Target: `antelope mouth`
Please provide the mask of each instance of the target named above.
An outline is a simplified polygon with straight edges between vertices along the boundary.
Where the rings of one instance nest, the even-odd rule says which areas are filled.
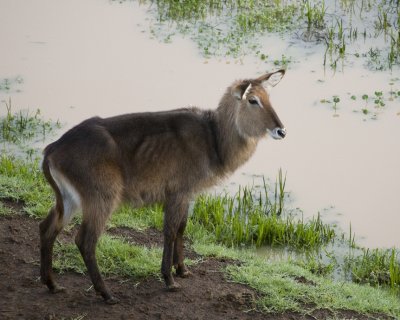
[[[267,129],[268,132],[271,137],[277,140],[279,140],[285,138],[286,134],[286,129],[284,128],[275,128],[272,130]]]

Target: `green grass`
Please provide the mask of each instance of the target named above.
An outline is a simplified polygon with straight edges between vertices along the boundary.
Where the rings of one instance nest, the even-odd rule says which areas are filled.
[[[100,239],[96,251],[96,255],[101,272],[105,275],[116,275],[138,279],[150,276],[159,276],[162,254],[161,248],[148,248],[143,246],[139,246],[128,243],[122,239],[114,237],[104,234]],[[55,257],[54,267],[58,272],[73,271],[79,273],[86,273],[86,268],[79,251],[75,244],[62,244],[58,243],[55,247],[54,251]]]
[[[171,42],[171,37],[177,32],[187,35],[196,42],[202,54],[207,57],[212,56],[226,56],[239,57],[254,52],[260,48],[259,41],[259,35],[267,31],[280,31],[293,28],[295,20],[300,14],[299,0],[288,3],[277,1],[230,0],[226,1],[202,0],[185,0],[181,1],[167,0],[160,0],[155,2],[154,11],[155,20],[151,31],[154,36],[167,42]]]
[[[193,241],[200,239],[209,243],[222,244],[231,247],[272,245],[289,247],[295,249],[306,249],[317,248],[324,244],[331,242],[335,237],[335,230],[322,222],[319,215],[306,221],[284,213],[284,203],[286,179],[280,170],[274,187],[267,186],[264,179],[264,186],[259,190],[252,188],[240,188],[235,197],[228,194],[222,195],[200,195],[194,202],[187,228],[189,236]],[[163,217],[162,206],[157,205],[133,210],[130,206],[124,206],[112,215],[110,225],[128,227],[140,230],[150,227],[162,230]]]
[[[18,112],[13,112],[11,98],[7,101],[2,101],[1,111],[0,116],[3,112],[5,115],[0,118],[0,142],[19,144],[26,142],[32,143],[38,140],[44,141],[51,132],[56,128],[60,128],[60,122],[45,121],[41,115],[39,108],[33,114],[28,110],[22,110]]]
[[[365,314],[372,313],[382,313],[398,317],[400,314],[399,298],[386,291],[366,286],[362,286],[347,282],[336,282],[326,278],[316,276],[304,269],[291,263],[263,261],[259,259],[247,260],[244,265],[238,266],[232,265],[227,268],[228,273],[233,281],[249,285],[257,290],[261,295],[259,302],[259,306],[266,311],[271,312],[283,312],[287,310],[298,311],[302,313],[321,308],[339,310],[345,309],[352,310]],[[304,306],[309,306],[310,310],[304,310]]]
[[[372,250],[363,248],[361,254],[355,256],[349,255],[346,259],[345,264],[345,268],[354,282],[366,284],[378,287],[388,287],[400,296],[400,253],[393,248],[392,250],[376,249]]]
[[[48,138],[49,134],[53,135],[60,126],[59,122],[54,122],[50,120],[44,120],[38,109],[34,114],[27,110],[25,111],[13,112],[11,104],[11,100],[0,105],[0,144],[2,144],[0,158],[0,198],[23,202],[25,211],[32,217],[44,217],[47,213],[53,202],[53,196],[51,190],[42,173],[40,166],[41,157],[39,149],[31,147],[35,142],[42,141]]]
[[[156,228],[161,231],[163,224],[163,210],[162,206],[158,205],[134,209],[128,205],[124,205],[116,211],[111,217],[109,224],[110,226],[123,227],[128,227],[137,230],[144,230],[150,227]]]
[[[324,248],[321,250],[313,250],[305,251],[303,254],[291,259],[290,258],[291,262],[310,272],[315,275],[322,276],[329,278],[333,278],[332,276],[337,268],[341,267],[340,266],[334,253],[335,252],[330,252]]]
[[[1,201],[0,204],[0,217],[3,216],[8,216],[12,214],[12,210],[9,207],[5,206]]]
[[[325,26],[325,22],[327,9],[325,5],[325,1],[322,1],[322,3],[312,3],[312,1],[308,0],[305,3],[304,10],[304,14],[307,20],[307,24],[308,28],[312,28],[323,29]]]
[[[312,42],[325,44],[326,51],[323,58],[324,66],[328,66],[336,70],[339,65],[344,66],[350,58],[362,57],[368,60],[366,64],[370,69],[381,70],[392,69],[394,65],[400,64],[400,35],[399,31],[400,13],[398,2],[390,0],[374,1],[367,5],[356,1],[342,2],[338,5],[326,4],[324,0],[291,1],[271,0],[267,1],[247,0],[228,0],[224,1],[204,0],[159,0],[151,2],[149,9],[153,14],[153,20],[150,27],[152,36],[166,42],[171,42],[174,35],[178,33],[191,38],[197,45],[202,55],[206,57],[217,56],[240,58],[247,55],[259,55],[263,61],[270,62],[277,61],[276,57],[270,59],[268,52],[260,52],[262,45],[262,36],[268,33],[287,33],[291,39],[300,37]],[[357,44],[372,39],[371,46],[375,45],[373,40],[383,36],[385,40],[385,44],[366,52],[357,52],[357,45],[354,49],[352,44]],[[147,4],[151,1],[142,1]]]
[[[0,157],[0,198],[7,199],[23,203],[25,212],[29,215],[37,218],[45,216],[53,203],[53,196],[51,190],[42,173],[40,167],[39,159],[33,160],[24,160],[12,155],[2,154]]]
[[[327,30],[327,36],[325,40],[326,46],[326,52],[329,53],[330,66],[335,69],[340,61],[343,67],[346,59],[353,55],[358,58],[362,57],[366,58],[366,65],[373,70],[392,70],[394,65],[400,65],[400,41],[399,24],[400,8],[397,1],[386,0],[382,1],[374,1],[373,6],[355,6],[345,9],[342,13],[336,15],[346,18],[331,22],[331,26]],[[370,39],[374,40],[382,37],[384,38],[384,45],[376,47],[373,40],[368,51],[359,53],[348,53],[346,47],[358,42],[360,43]],[[355,12],[360,18],[361,23],[354,25],[353,18],[348,12]],[[328,62],[325,53],[324,65]],[[363,29],[363,33],[358,31]],[[369,23],[372,20],[374,24]]]
[[[41,115],[40,109],[38,109],[34,112],[30,112],[29,110],[21,110],[17,112],[13,112],[12,103],[11,98],[6,101],[1,101],[0,106],[0,151],[4,153],[8,152],[12,154],[16,154],[30,158],[34,158],[38,154],[40,147],[49,137],[53,137],[57,129],[61,127],[61,123],[49,120],[45,120]]]
[[[264,181],[264,187],[261,191],[257,191],[253,188],[246,188],[240,189],[234,198],[230,195],[218,196],[202,195],[196,200],[191,218],[192,222],[200,225],[215,236],[216,241],[229,246],[253,245],[257,246],[270,245],[287,246],[293,248],[309,249],[318,247],[333,240],[335,236],[334,229],[323,223],[319,215],[305,222],[302,218],[296,218],[288,214],[283,214],[285,179],[280,171],[274,191],[270,192]]]

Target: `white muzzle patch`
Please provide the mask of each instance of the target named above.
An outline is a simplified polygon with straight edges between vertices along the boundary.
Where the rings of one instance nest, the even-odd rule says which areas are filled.
[[[286,135],[286,129],[284,128],[275,128],[272,130],[267,129],[268,134],[273,138],[278,140],[283,139]]]

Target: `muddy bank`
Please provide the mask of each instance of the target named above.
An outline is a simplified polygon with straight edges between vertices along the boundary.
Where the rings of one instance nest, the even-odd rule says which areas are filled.
[[[59,283],[67,288],[66,292],[58,294],[49,294],[46,288],[39,281],[39,255],[38,220],[29,218],[21,212],[21,206],[13,203],[5,203],[15,212],[12,216],[0,217],[0,305],[0,319],[7,319],[326,319],[334,315],[346,318],[359,319],[370,319],[369,317],[357,314],[351,311],[341,311],[315,310],[312,315],[304,316],[295,313],[273,314],[263,314],[256,306],[257,292],[246,286],[229,282],[223,270],[231,261],[206,258],[191,268],[193,276],[187,279],[178,279],[183,289],[178,292],[167,292],[161,279],[152,277],[141,280],[124,279],[119,277],[110,277],[106,279],[108,286],[122,302],[113,306],[105,305],[101,298],[96,296],[87,276],[69,272],[57,276]],[[126,228],[115,228],[109,231],[114,235],[120,235],[135,243],[152,246],[161,244],[161,236],[155,228],[150,231],[151,236]],[[62,233],[62,241],[72,241],[75,230]],[[198,257],[189,247],[187,254],[193,257]]]

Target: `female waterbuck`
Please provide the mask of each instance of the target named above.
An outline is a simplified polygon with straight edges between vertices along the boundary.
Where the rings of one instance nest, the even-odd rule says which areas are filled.
[[[105,285],[98,268],[95,253],[96,243],[105,226],[106,220],[121,202],[131,202],[135,207],[158,202],[164,204],[164,246],[161,271],[168,290],[175,290],[179,288],[171,273],[172,265],[176,267],[176,276],[187,277],[190,273],[184,264],[183,249],[183,234],[187,221],[189,200],[198,192],[213,185],[243,164],[254,152],[258,141],[268,133],[275,139],[285,138],[286,131],[270,103],[268,94],[264,87],[278,83],[284,74],[285,70],[279,70],[254,79],[238,81],[229,86],[215,111],[203,111],[196,108],[181,109],[164,112],[128,114],[104,119],[96,117],[84,121],[67,132],[57,141],[47,146],[44,151],[43,172],[55,193],[56,203],[40,226],[41,264],[41,280],[53,293],[64,289],[53,281],[52,264],[52,254],[54,242],[61,229],[70,221],[75,212],[82,210],[83,219],[75,241],[81,253],[96,291],[110,304],[117,302]]]

